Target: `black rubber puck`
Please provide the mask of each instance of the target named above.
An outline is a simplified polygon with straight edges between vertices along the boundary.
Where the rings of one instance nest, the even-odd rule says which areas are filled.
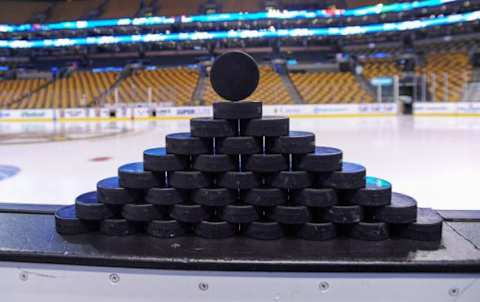
[[[228,222],[238,224],[243,224],[250,223],[258,219],[258,214],[254,206],[246,204],[231,204],[224,207],[222,215],[222,219]]]
[[[224,221],[208,221],[206,220],[201,222],[194,227],[194,233],[199,236],[204,238],[213,239],[221,239],[231,237],[235,234],[235,230],[234,225],[228,222]]]
[[[169,174],[169,183],[172,187],[182,189],[195,189],[204,187],[208,187],[210,185],[211,181],[210,177],[202,172],[198,171],[176,171]]]
[[[122,217],[130,221],[139,222],[148,222],[158,218],[162,217],[162,214],[155,205],[149,204],[128,204],[123,206],[122,213]]]
[[[397,224],[412,223],[416,221],[417,215],[417,202],[411,197],[403,194],[392,192],[391,204],[378,208],[373,215],[373,220],[389,223]]]
[[[153,220],[149,222],[146,228],[146,232],[150,235],[155,237],[164,238],[172,238],[184,235],[186,232],[185,228],[183,224],[175,220],[171,219],[167,219],[165,220]]]
[[[191,135],[195,137],[204,137],[208,138],[219,137],[224,137],[233,136],[237,134],[237,124],[235,121],[220,119],[214,119],[210,117],[200,117],[196,118],[191,118],[190,123]]]
[[[260,118],[262,115],[262,103],[253,101],[229,102],[224,102],[222,101],[220,102],[213,103],[213,115],[215,119],[225,119],[230,120],[247,119]]]
[[[310,215],[306,206],[279,205],[274,208],[272,214],[270,218],[282,224],[304,224],[310,220]]]
[[[166,149],[168,153],[182,155],[187,155],[206,154],[211,153],[213,147],[213,143],[211,139],[207,138],[194,137],[189,133],[175,133],[173,134],[168,134],[166,137]]]
[[[100,224],[100,230],[103,234],[111,236],[125,236],[130,235],[136,233],[136,229],[135,224],[125,219],[107,219],[103,220]]]
[[[109,178],[103,179],[97,182],[97,198],[100,203],[111,205],[121,205],[131,203],[135,203],[143,198],[143,190],[137,190],[124,188],[120,186],[118,177],[111,177]]]
[[[166,148],[154,148],[145,150],[143,154],[144,164],[144,169],[148,171],[161,172],[168,171],[172,171],[185,170],[188,165],[188,161],[186,157],[181,155],[171,154],[167,153]]]
[[[288,169],[289,166],[287,158],[281,154],[254,154],[249,156],[246,163],[246,169],[258,173],[268,173],[277,172]]]
[[[360,222],[362,220],[363,216],[362,208],[357,205],[343,206],[335,205],[328,210],[327,215],[327,219],[331,222],[339,224],[352,224]]]
[[[260,137],[264,136],[269,137],[273,137],[284,136],[289,134],[289,118],[282,116],[262,116],[264,117],[253,119],[247,120],[241,125],[241,129],[240,131],[242,135],[249,136]]]
[[[328,188],[306,188],[294,192],[293,195],[296,203],[310,207],[329,207],[337,203],[337,195],[334,189]]]
[[[234,170],[235,166],[230,156],[225,154],[203,154],[196,156],[194,161],[193,168],[200,171],[204,172],[217,173],[229,171]]]
[[[261,240],[274,240],[283,237],[283,231],[281,226],[278,222],[272,221],[255,221],[249,224],[248,224],[245,231],[245,235],[250,238]]]
[[[269,183],[274,187],[284,189],[300,189],[310,187],[312,183],[311,175],[305,171],[282,171],[269,177]]]
[[[341,166],[343,154],[341,150],[339,149],[328,147],[316,147],[314,152],[302,155],[293,155],[293,168],[296,170],[303,170],[313,172],[327,172],[339,170],[341,169]]]
[[[258,84],[260,75],[258,67],[254,59],[249,55],[240,51],[232,51],[223,54],[215,59],[210,71],[210,81],[213,88],[217,94],[227,100],[234,101],[238,101],[246,98],[254,92]]]
[[[204,210],[202,206],[197,204],[175,204],[170,214],[172,218],[185,223],[198,223],[205,219],[209,214]]]
[[[296,234],[297,237],[307,240],[316,241],[321,241],[330,239],[335,238],[337,233],[335,224],[328,222],[323,222],[319,223],[315,222],[307,222],[300,227]]]
[[[234,202],[236,199],[235,193],[229,189],[223,188],[201,188],[192,192],[192,199],[194,202],[205,206],[222,207],[229,204]]]
[[[79,219],[88,220],[101,220],[115,216],[116,212],[114,206],[109,206],[105,204],[98,202],[96,190],[79,195],[75,201],[75,206],[76,214]]]
[[[387,181],[374,177],[366,176],[366,183],[365,187],[360,189],[356,191],[352,199],[352,203],[357,204],[363,206],[369,206],[371,207],[382,206],[390,204],[392,192],[392,188],[391,184]]]
[[[138,189],[147,189],[153,187],[161,187],[165,185],[165,178],[164,174],[157,174],[153,172],[149,171],[145,171],[142,162],[137,162],[123,165],[118,168],[118,173],[120,186],[125,188]]]
[[[293,154],[300,154],[311,153],[315,151],[315,136],[312,132],[296,131],[290,131],[287,136],[282,136],[274,138],[267,138],[266,143],[266,151],[270,153]]]
[[[236,137],[229,137],[221,139],[216,139],[216,148],[218,153],[228,154],[232,155],[243,154],[254,154],[258,153],[262,151],[262,145],[259,138],[255,138],[250,136],[240,136]]]
[[[371,241],[378,241],[385,240],[389,238],[389,228],[387,224],[382,222],[359,222],[358,224],[354,224],[351,228],[349,234],[350,237],[357,239]]]
[[[218,185],[225,188],[232,189],[248,190],[259,186],[259,179],[253,172],[249,171],[243,172],[234,171],[230,171],[222,174],[218,177]]]
[[[91,231],[95,231],[98,226],[97,222],[89,221],[85,221],[78,218],[77,217],[74,204],[69,206],[62,207],[55,212],[55,222],[56,230],[59,234],[66,235],[73,235],[78,234],[87,233]]]
[[[366,170],[363,166],[356,164],[347,162],[343,162],[341,170],[338,170],[331,173],[327,173],[324,175],[319,175],[319,185],[322,187],[331,187],[337,189],[356,189],[361,188],[365,186],[365,182]]]
[[[401,237],[415,240],[424,241],[440,241],[442,237],[442,230],[443,220],[441,216],[435,211],[429,208],[418,208],[416,222],[404,225],[396,225],[395,228],[398,229],[398,235]]]
[[[145,201],[148,203],[161,206],[169,206],[183,202],[187,200],[186,192],[179,190],[175,188],[172,188],[152,188],[148,190],[145,196]]]
[[[285,203],[287,201],[287,197],[285,192],[277,188],[254,188],[243,192],[242,200],[246,203],[256,206],[263,207],[271,207]]]

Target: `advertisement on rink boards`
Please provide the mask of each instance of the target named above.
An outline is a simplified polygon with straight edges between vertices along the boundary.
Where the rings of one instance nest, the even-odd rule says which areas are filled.
[[[434,102],[430,103],[414,103],[414,114],[417,115],[439,116],[446,115],[469,116],[480,116],[480,102],[459,102],[455,103]]]
[[[211,106],[174,107],[168,107],[161,106],[157,107],[129,107],[107,108],[83,108],[49,109],[13,110],[0,110],[0,121],[15,121],[19,120],[32,121],[64,121],[109,119],[113,120],[118,119],[137,120],[148,119],[180,119],[203,116],[212,116],[213,111]],[[263,105],[263,115],[287,115],[291,117],[317,117],[326,116],[335,117],[362,116],[395,115],[397,112],[397,105],[392,103],[377,103],[373,104],[333,104],[311,105]]]

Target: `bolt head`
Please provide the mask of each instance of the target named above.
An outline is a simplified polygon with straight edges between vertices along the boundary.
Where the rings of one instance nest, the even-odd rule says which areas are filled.
[[[200,283],[199,284],[199,289],[203,291],[204,291],[208,290],[209,286],[207,283],[202,282]]]
[[[109,280],[113,283],[118,283],[120,280],[120,278],[118,274],[114,273],[113,273],[109,275]]]

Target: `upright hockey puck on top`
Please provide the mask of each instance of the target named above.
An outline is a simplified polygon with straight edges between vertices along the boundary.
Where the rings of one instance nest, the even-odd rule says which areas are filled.
[[[210,71],[210,79],[212,86],[216,93],[225,99],[231,101],[239,101],[244,99],[251,95],[255,90],[258,84],[260,75],[258,67],[254,59],[249,55],[243,52],[237,51],[232,51],[223,54],[215,59]]]
[[[211,153],[213,146],[212,140],[207,138],[194,137],[189,133],[175,133],[166,135],[166,149],[168,153],[183,155],[191,155],[204,154]]]
[[[233,136],[237,134],[237,125],[234,121],[221,119],[214,119],[210,117],[200,117],[196,118],[191,118],[190,123],[191,135],[195,137],[205,137],[209,138],[218,137],[224,137]]]
[[[241,135],[259,137],[265,136],[270,137],[285,136],[289,134],[289,118],[282,116],[265,116],[249,120],[242,123],[240,131]]]
[[[249,156],[246,162],[246,169],[258,173],[268,173],[277,172],[288,169],[288,162],[287,157],[281,154],[254,154]]]
[[[169,171],[175,171],[182,170],[186,169],[188,162],[187,158],[185,156],[167,153],[166,148],[153,148],[145,150],[143,154],[144,162],[144,169],[148,171],[160,172]]]
[[[387,181],[374,177],[366,176],[366,183],[365,187],[360,189],[356,191],[352,199],[352,203],[357,204],[363,206],[382,206],[390,204],[391,196],[392,192],[392,188],[391,184]]]
[[[437,212],[432,209],[428,208],[418,208],[416,222],[411,223],[406,225],[398,225],[392,226],[397,230],[400,237],[416,240],[423,241],[440,241],[442,236],[442,224],[443,219]]]
[[[337,170],[341,169],[342,158],[343,154],[341,150],[336,148],[326,147],[316,147],[314,152],[302,155],[293,155],[293,168],[296,170],[303,170],[313,172],[328,172]]]
[[[210,177],[204,173],[199,171],[176,171],[171,173],[168,177],[169,179],[169,183],[172,187],[180,189],[196,189],[210,186],[211,181]]]
[[[411,197],[403,194],[392,192],[391,204],[387,205],[383,207],[379,207],[375,212],[373,216],[373,220],[389,223],[395,224],[399,224],[412,223],[416,221],[417,215],[417,202]]]
[[[100,203],[111,205],[120,205],[137,202],[142,199],[143,195],[141,190],[126,189],[120,186],[118,177],[112,177],[103,179],[97,182],[97,198]]]
[[[331,187],[337,189],[356,189],[361,188],[365,186],[365,181],[366,171],[365,167],[355,163],[343,162],[342,165],[341,170],[338,170],[331,173],[325,173],[325,175],[319,175],[319,185],[323,187]]]
[[[249,136],[238,136],[236,137],[228,137],[216,140],[216,152],[220,153],[232,155],[245,154],[245,155],[254,154],[261,152],[263,148],[260,139],[262,138],[258,138]]]
[[[193,164],[193,168],[200,171],[204,172],[217,173],[229,171],[234,170],[235,166],[230,156],[225,154],[202,154],[195,157]]]
[[[59,234],[66,235],[72,235],[86,233],[90,231],[94,231],[99,224],[92,221],[85,221],[78,218],[77,217],[74,204],[69,206],[66,206],[59,209],[55,212],[55,222],[56,230]]]
[[[213,118],[218,119],[235,120],[260,118],[262,115],[262,103],[254,101],[228,102],[223,101],[219,102],[213,103]]]
[[[315,151],[315,136],[312,132],[298,131],[290,131],[288,135],[274,138],[267,138],[266,143],[266,151],[270,153],[293,154],[299,154],[310,153]]]
[[[144,170],[143,162],[137,162],[123,165],[118,168],[118,172],[119,180],[120,185],[125,188],[138,189],[147,189],[153,187],[160,187],[165,185],[165,179],[164,174],[157,174],[153,172]]]
[[[98,202],[97,198],[97,194],[94,190],[80,195],[76,198],[75,202],[76,214],[78,218],[86,220],[101,220],[115,216],[116,212],[114,206],[111,206]]]

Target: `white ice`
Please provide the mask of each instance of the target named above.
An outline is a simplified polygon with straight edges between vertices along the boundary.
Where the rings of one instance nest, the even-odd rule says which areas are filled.
[[[291,119],[291,129],[311,131],[316,134],[317,145],[340,147],[344,152],[344,160],[364,164],[368,175],[380,177],[390,181],[395,191],[410,195],[417,199],[419,206],[440,209],[480,209],[480,118],[432,117],[386,117],[368,118],[337,118]],[[103,178],[115,175],[119,165],[142,160],[142,151],[147,148],[164,146],[165,135],[174,132],[189,131],[188,120],[167,121],[119,122],[23,123],[0,123],[0,165],[16,165],[22,169],[16,176],[0,181],[0,202],[67,204],[71,204],[80,193],[95,189],[96,182]],[[112,159],[104,161],[90,161],[90,159],[105,156]]]

